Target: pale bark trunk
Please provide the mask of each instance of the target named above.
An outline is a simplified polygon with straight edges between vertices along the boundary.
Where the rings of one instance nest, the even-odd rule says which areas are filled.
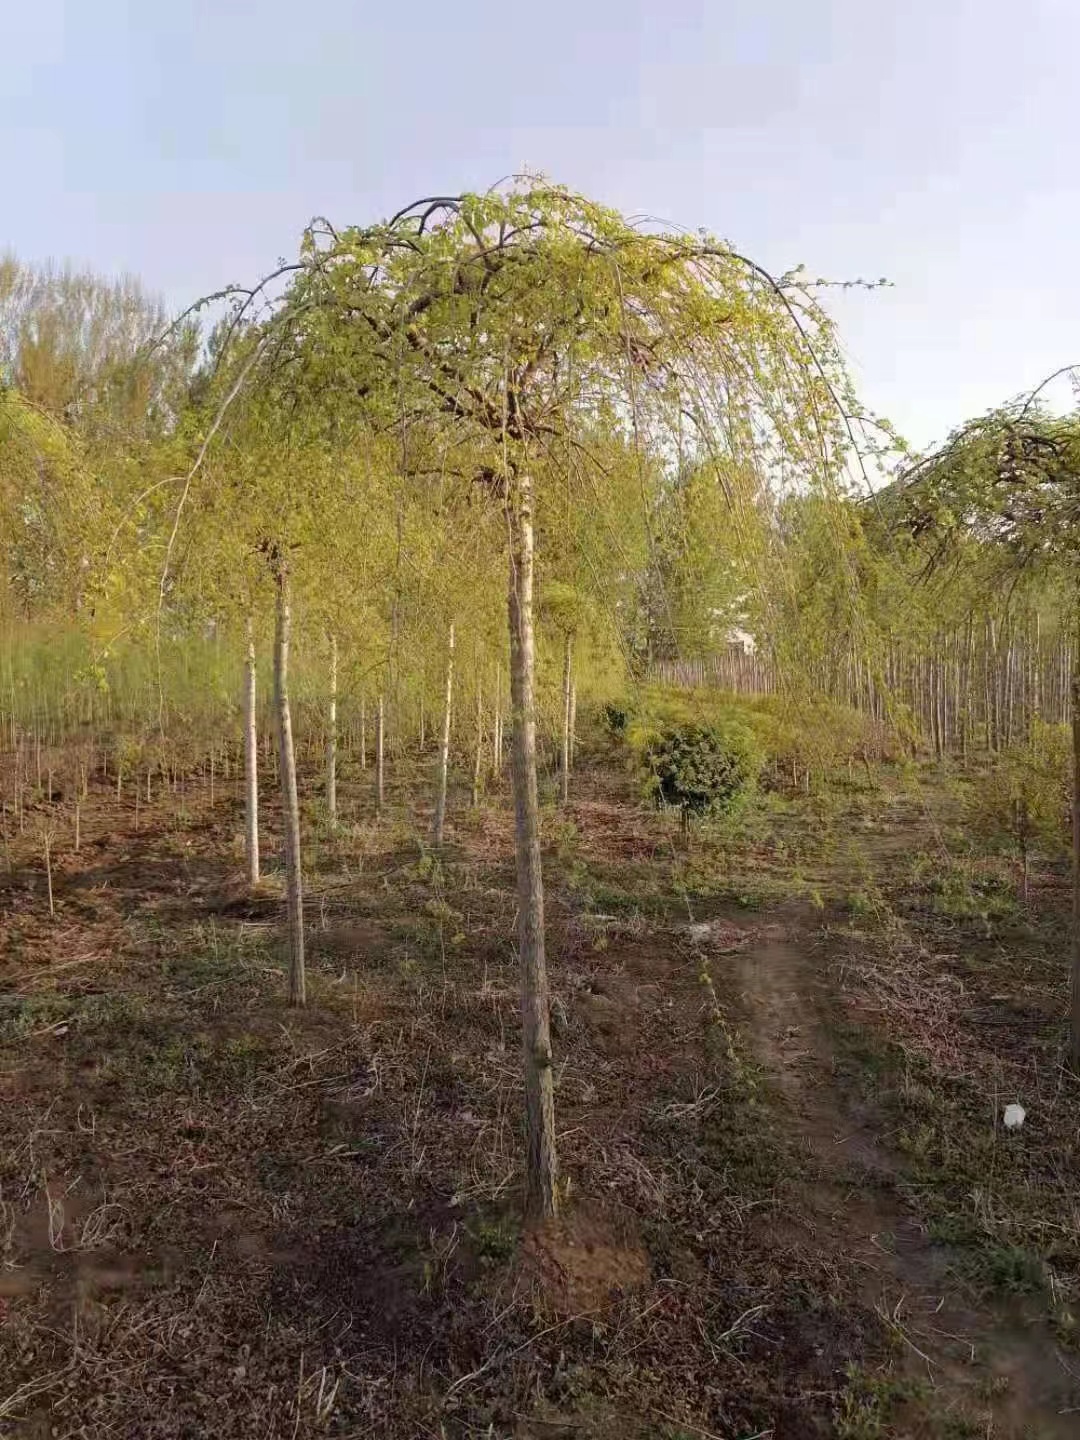
[[[245,847],[249,885],[256,885],[260,877],[260,865],[258,823],[258,742],[256,704],[256,659],[253,622],[249,619],[247,627],[247,651],[245,675],[244,751],[245,773]]]
[[[284,562],[279,559],[275,575],[277,590],[274,672],[275,705],[278,729],[279,767],[282,796],[285,864],[286,868],[286,902],[290,947],[289,1004],[299,1006],[305,1005],[306,996],[300,831],[296,768],[287,681],[291,616],[288,572]]]
[[[493,723],[492,760],[492,774],[497,777],[501,773],[503,745],[502,682],[500,665],[496,668],[495,699]]]
[[[561,790],[561,801],[564,806],[569,803],[571,704],[572,672],[572,640],[569,632],[565,639],[563,675],[561,761],[560,768]]]
[[[571,771],[573,770],[575,761],[576,739],[576,683],[572,680],[571,685],[570,702],[569,758]]]
[[[478,676],[477,683],[475,752],[471,800],[472,808],[479,806],[482,766],[483,736],[483,709],[482,684]]]
[[[366,729],[366,701],[365,697],[361,697],[360,710],[360,766],[361,770],[366,770],[367,766],[366,743],[367,732]]]
[[[444,706],[440,743],[436,802],[433,827],[433,844],[439,846],[443,843],[447,797],[449,752],[451,732],[453,681],[454,627],[452,622],[449,627]]]
[[[377,704],[375,748],[376,788],[376,812],[378,816],[382,814],[384,803],[384,697],[380,693]]]
[[[507,504],[510,535],[508,611],[511,654],[511,703],[513,734],[513,786],[515,806],[515,841],[518,899],[518,942],[520,957],[526,1111],[525,1209],[529,1216],[539,1218],[554,1215],[557,1204],[557,1170],[548,984],[546,974],[539,807],[536,762],[535,655],[533,620],[533,530],[531,480],[522,475]]]
[[[331,824],[336,823],[337,815],[336,771],[337,749],[337,700],[338,654],[336,635],[331,635],[330,640],[328,720],[326,764],[326,797],[328,817]]]
[[[51,848],[51,840],[47,832],[43,838],[43,844],[44,858],[47,882],[47,896],[50,917],[55,917],[55,911],[52,875]]]

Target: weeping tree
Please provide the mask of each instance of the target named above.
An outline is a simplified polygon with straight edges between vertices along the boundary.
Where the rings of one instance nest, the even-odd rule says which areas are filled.
[[[424,486],[435,514],[470,511],[469,534],[489,542],[489,564],[500,553],[506,576],[525,1091],[526,1209],[538,1218],[555,1212],[558,1190],[537,781],[535,600],[536,538],[575,524],[611,481],[606,451],[596,434],[616,435],[635,468],[647,531],[651,484],[688,451],[725,497],[729,523],[749,529],[759,521],[740,499],[791,476],[803,485],[828,487],[836,483],[852,440],[849,390],[829,320],[795,275],[776,279],[719,240],[638,229],[617,213],[542,180],[528,178],[507,190],[421,200],[383,223],[340,230],[321,220],[308,229],[299,261],[240,295],[233,328],[243,337],[247,315],[262,314],[243,341],[233,368],[250,387],[287,372],[295,403],[335,418],[358,413],[374,433],[394,437],[397,483]],[[733,468],[755,480],[738,494],[727,483]],[[283,275],[289,285],[267,311],[264,302]]]
[[[1060,585],[1068,599],[1080,642],[1080,415],[1052,415],[1040,403],[1038,391],[960,427],[940,450],[911,465],[889,499],[892,511],[925,552],[924,576],[931,577],[967,563],[982,579],[984,592],[1006,608],[1028,583]],[[1073,931],[1071,967],[1070,1056],[1073,1068],[1080,1071],[1080,673],[1076,671],[1071,680],[1073,747]]]

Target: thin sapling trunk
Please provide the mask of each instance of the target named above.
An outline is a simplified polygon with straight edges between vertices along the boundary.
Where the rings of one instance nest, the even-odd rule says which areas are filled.
[[[366,741],[367,737],[366,720],[366,699],[362,695],[360,703],[360,767],[362,771],[367,769],[367,762]]]
[[[475,753],[473,775],[471,802],[473,809],[479,805],[482,764],[483,740],[483,710],[482,685],[478,676],[477,685]]]
[[[452,711],[454,645],[454,626],[452,622],[449,627],[444,706],[440,743],[436,801],[433,828],[433,842],[436,847],[443,844],[447,798],[448,772]]]
[[[337,815],[336,772],[337,744],[337,690],[338,656],[336,635],[331,635],[330,642],[328,725],[326,763],[326,796],[328,816],[331,824],[336,823]]]
[[[286,903],[290,945],[289,1004],[303,1006],[306,999],[300,829],[296,766],[288,689],[288,666],[291,619],[288,569],[282,557],[277,554],[275,567],[276,595],[276,616],[274,662],[274,694],[278,733],[279,769],[281,783],[286,877]]]
[[[47,893],[50,918],[55,917],[51,856],[51,834],[46,828],[42,838],[47,884]]]
[[[571,683],[570,698],[569,750],[569,765],[572,772],[575,762],[576,738],[576,682],[572,679]]]
[[[560,765],[561,801],[564,806],[569,803],[569,778],[570,774],[572,667],[572,638],[568,631],[565,640],[563,675],[561,761]]]
[[[495,702],[493,726],[492,757],[492,773],[496,778],[501,773],[503,745],[502,681],[501,664],[496,668],[495,695]]]
[[[380,693],[377,704],[375,748],[376,790],[376,814],[381,817],[384,806],[384,697]]]
[[[258,739],[256,709],[256,658],[253,623],[249,618],[247,628],[247,650],[245,670],[244,719],[245,803],[245,847],[248,883],[253,886],[258,883],[260,876],[260,864],[258,822]]]

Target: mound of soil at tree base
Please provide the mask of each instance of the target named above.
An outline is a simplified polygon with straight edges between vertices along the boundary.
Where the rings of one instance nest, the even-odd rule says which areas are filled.
[[[615,1297],[644,1287],[651,1277],[648,1256],[629,1213],[616,1210],[605,1211],[596,1205],[583,1202],[556,1218],[528,1231],[522,1246],[523,1277],[545,1311],[560,1319],[606,1308]]]

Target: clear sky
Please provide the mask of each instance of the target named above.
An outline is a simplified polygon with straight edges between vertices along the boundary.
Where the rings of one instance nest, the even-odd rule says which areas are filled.
[[[862,396],[920,446],[942,437],[952,424],[1034,384],[1055,367],[1080,359],[1080,165],[1076,67],[1080,49],[1080,0],[545,0],[528,4],[491,0],[316,0],[0,0],[4,57],[0,72],[0,245],[29,260],[68,259],[110,272],[133,271],[175,306],[232,280],[247,280],[295,250],[304,223],[318,212],[341,224],[384,216],[420,194],[485,186],[526,165],[620,207],[715,231],[777,271],[799,262],[829,278],[890,277],[894,290],[839,297],[835,305]]]

